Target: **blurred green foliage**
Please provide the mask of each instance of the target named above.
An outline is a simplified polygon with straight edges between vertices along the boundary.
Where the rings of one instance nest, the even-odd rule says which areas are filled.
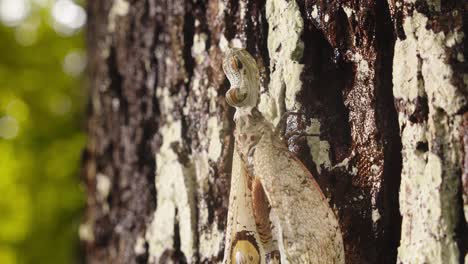
[[[84,193],[79,181],[79,172],[81,152],[85,144],[84,121],[85,90],[83,86],[83,72],[86,61],[82,29],[85,20],[83,9],[70,0],[0,0],[0,264],[29,263],[79,263],[78,230],[80,219],[80,212],[84,204]]]

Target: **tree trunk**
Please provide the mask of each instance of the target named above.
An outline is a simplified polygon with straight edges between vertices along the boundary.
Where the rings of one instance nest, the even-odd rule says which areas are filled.
[[[269,120],[275,124],[285,111],[304,111],[304,116],[292,116],[288,118],[287,131],[318,132],[321,137],[293,137],[288,141],[289,149],[298,156],[312,173],[338,216],[345,243],[346,263],[462,263],[467,249],[468,178],[467,49],[468,8],[463,1],[381,1],[263,0],[102,0],[88,2],[88,30],[90,97],[88,127],[89,141],[84,158],[84,180],[87,190],[87,209],[80,233],[88,263],[219,263],[223,257],[233,146],[233,111],[223,99],[229,85],[221,69],[223,54],[229,46],[243,46],[255,57],[260,70],[262,91],[260,109]]]

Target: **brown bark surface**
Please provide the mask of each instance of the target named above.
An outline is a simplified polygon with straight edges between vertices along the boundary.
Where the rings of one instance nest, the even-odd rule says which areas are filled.
[[[233,147],[233,110],[224,101],[224,94],[229,87],[221,68],[224,45],[235,39],[255,57],[261,73],[262,86],[267,93],[275,63],[271,57],[273,48],[268,44],[269,24],[265,6],[269,0],[102,0],[88,2],[89,23],[88,28],[90,95],[88,127],[89,140],[84,159],[84,182],[87,188],[87,206],[81,234],[88,263],[220,263],[223,255]],[[289,117],[287,131],[305,132],[312,118],[320,123],[320,140],[329,142],[328,163],[316,164],[306,137],[294,137],[289,140],[289,147],[304,163],[313,174],[338,215],[344,238],[347,263],[396,263],[402,228],[402,218],[399,211],[399,190],[402,179],[402,167],[407,166],[402,151],[405,147],[399,132],[406,126],[401,117],[406,115],[411,123],[427,122],[430,102],[425,95],[412,102],[394,96],[395,43],[406,38],[403,22],[416,11],[430,18],[432,30],[438,32],[453,30],[467,34],[466,9],[462,2],[450,1],[438,9],[423,1],[410,4],[397,1],[342,1],[296,0],[303,27],[298,48],[302,54],[298,62],[304,66],[300,74],[301,87],[295,98],[306,118]],[[466,197],[466,143],[466,119],[456,119],[467,111],[467,90],[462,76],[468,72],[466,62],[457,60],[457,56],[467,56],[465,40],[452,45],[446,65],[454,71],[451,81],[466,104],[449,115],[460,132],[459,140],[465,143],[452,147],[460,154],[454,174],[458,186],[450,200],[457,212],[455,233],[460,262],[466,250],[466,242],[461,239],[466,233],[462,199]],[[173,234],[161,251],[157,244],[156,221],[165,191],[157,188],[173,188],[175,194],[168,194],[174,221],[167,227]],[[171,161],[183,170],[183,198],[179,186],[169,187],[157,181],[166,164],[158,164],[156,160],[165,161],[168,151],[177,156]],[[418,148],[428,148],[443,157],[444,150],[437,152],[431,143],[421,143]],[[181,134],[173,141],[168,141],[171,129]],[[187,239],[186,227],[193,236]],[[401,263],[411,262],[400,258]]]

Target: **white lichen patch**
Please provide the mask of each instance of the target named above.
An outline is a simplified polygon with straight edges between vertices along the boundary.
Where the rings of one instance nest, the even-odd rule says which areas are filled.
[[[218,159],[221,155],[222,147],[222,143],[220,137],[220,132],[222,128],[218,121],[217,117],[215,116],[214,116],[209,118],[208,123],[208,128],[207,135],[209,139],[208,156],[212,161],[217,161]]]
[[[180,121],[165,124],[161,129],[161,133],[163,140],[159,153],[156,154],[156,179],[157,201],[158,206],[151,223],[146,233],[146,239],[149,245],[149,258],[152,263],[158,263],[160,258],[165,251],[173,249],[175,233],[175,224],[179,223],[180,249],[186,257],[188,262],[192,264],[195,259],[196,247],[196,220],[194,170],[193,166],[189,164],[183,164],[178,160],[178,156],[170,146],[174,143],[181,142],[182,125]]]
[[[223,17],[224,15],[225,9],[226,11],[226,6],[224,1],[220,0],[219,2],[218,0],[218,6],[217,4],[218,10],[217,16],[219,17]]]
[[[220,40],[218,45],[221,51],[224,53],[228,50],[229,46],[229,41],[225,38],[224,34],[221,34]]]
[[[270,58],[270,68],[271,72],[268,92],[261,95],[260,100],[259,109],[269,121],[276,125],[284,112],[296,109],[300,107],[296,99],[296,95],[302,86],[300,75],[303,70],[303,65],[299,63],[303,55],[304,45],[300,38],[303,31],[303,20],[299,9],[295,1],[275,0],[268,0],[266,4],[266,13],[269,25],[268,42],[268,47]]]
[[[300,76],[303,70],[303,65],[296,63],[288,63],[283,69],[283,77],[286,84],[285,89],[286,89],[284,98],[285,102],[286,111],[291,111],[299,108],[300,104],[297,102],[296,95],[302,87],[302,81],[300,80]]]
[[[207,90],[207,94],[210,99],[209,106],[209,113],[216,113],[218,105],[218,100],[217,102],[218,97],[218,93],[216,89],[214,87],[210,86]]]
[[[454,74],[448,59],[452,52],[450,48],[461,40],[460,34],[449,32],[447,37],[444,32],[435,33],[427,26],[428,18],[416,11],[410,16],[406,17],[403,26],[407,38],[396,41],[393,68],[394,95],[398,99],[402,99],[404,110],[400,110],[399,117],[401,132],[403,165],[400,192],[400,211],[403,218],[400,245],[398,252],[398,263],[458,263],[460,253],[457,245],[455,232],[459,217],[457,193],[459,186],[459,180],[461,149],[460,136],[457,131],[463,121],[458,113],[466,104],[466,99],[463,95],[463,87],[457,87],[451,81]],[[407,113],[412,113],[416,108],[416,97],[427,97],[429,111],[427,121],[415,123],[410,121]]]
[[[100,200],[106,200],[110,192],[111,186],[111,182],[108,176],[104,174],[100,173],[97,173],[96,178],[96,185],[97,195]]]
[[[312,159],[316,165],[319,174],[323,168],[331,169],[331,162],[329,157],[330,147],[329,142],[327,141],[320,140],[320,138],[316,136],[307,136],[307,143],[310,149]],[[320,122],[316,119],[311,119],[311,125],[307,127],[305,132],[308,134],[320,134]]]
[[[230,43],[232,48],[243,48],[243,46],[242,41],[238,38],[235,38],[231,39]]]
[[[221,246],[223,245],[224,233],[219,228],[217,224],[211,224],[209,218],[209,210],[211,201],[204,199],[199,199],[198,208],[198,216],[199,226],[209,226],[211,228],[199,230],[199,254],[202,256],[216,256],[221,250]],[[199,153],[193,155],[194,164],[195,168],[197,185],[197,193],[201,197],[209,191],[210,185],[210,177],[212,170],[209,163],[209,155],[205,152]],[[213,222],[217,223],[217,221]]]
[[[173,111],[175,105],[173,101],[173,98],[171,97],[169,89],[168,89],[164,87],[157,87],[156,90],[156,97],[158,98],[160,105],[161,103],[161,108],[165,109],[165,111],[169,113]],[[173,116],[171,115],[167,115],[167,122],[172,122]]]
[[[381,167],[378,166],[374,164],[374,165],[371,166],[371,171],[373,174],[374,175],[378,175],[378,174],[380,171]]]
[[[206,44],[208,37],[206,33],[201,33],[199,34],[195,34],[194,37],[192,49],[192,55],[196,62],[196,63],[200,64],[205,60],[206,54]]]
[[[95,237],[94,239],[93,226],[89,223],[82,223],[79,227],[78,234],[79,232],[79,237],[81,241],[91,242],[94,241]]]
[[[372,212],[372,219],[373,223],[375,223],[380,220],[381,216],[378,210],[379,209],[373,209]]]
[[[424,96],[424,93],[433,100],[434,106],[442,108],[449,114],[454,114],[466,104],[465,99],[461,92],[451,81],[453,74],[451,66],[447,63],[448,59],[446,56],[446,37],[443,32],[435,33],[426,27],[428,19],[422,13],[415,12],[413,16],[406,18],[403,25],[406,35],[406,39],[397,41],[395,45],[394,67],[393,80],[395,97],[410,101],[414,100],[418,96]],[[453,33],[453,42],[461,41],[463,35]]]
[[[213,161],[216,162],[221,155],[222,150],[221,133],[223,129],[223,123],[219,122],[217,116],[210,116],[207,123],[206,131],[198,131],[198,136],[202,149],[207,150],[208,158]],[[217,102],[218,94],[215,88],[211,87],[207,87],[207,94],[210,99],[209,104],[209,113],[215,113],[217,108]],[[202,94],[201,87],[200,78],[194,78],[192,84],[192,90],[195,94],[200,95]],[[191,111],[187,105],[183,110],[184,114],[188,115],[190,111]],[[203,87],[207,85],[206,83],[203,83]]]
[[[111,33],[115,31],[116,25],[116,18],[119,16],[125,16],[128,14],[130,5],[129,4],[126,0],[114,0],[112,6],[108,15],[108,32]]]
[[[441,202],[444,196],[440,193],[440,187],[442,180],[442,174],[441,161],[436,155],[429,153],[415,153],[407,157],[412,159],[404,169],[404,175],[414,177],[402,179],[402,188],[400,195],[401,210],[403,215],[402,232],[402,238],[398,253],[398,258],[404,263],[458,263],[458,249],[453,237],[447,234],[447,223],[443,222]],[[418,251],[418,255],[413,253]]]
[[[317,19],[318,17],[318,10],[317,5],[313,5],[312,8],[311,15],[313,19]]]
[[[418,73],[421,69],[419,68],[420,63],[416,53],[416,42],[412,41],[397,41],[395,44],[395,56],[393,62],[393,93],[396,98],[406,98],[409,100],[413,100],[419,96],[423,96],[424,92],[421,81],[418,77]]]
[[[356,79],[360,82],[362,82],[369,78],[369,77],[372,73],[369,66],[369,62],[359,53],[355,53],[350,56],[350,60],[354,62],[357,67],[356,72]],[[363,100],[361,97],[361,101]]]
[[[146,253],[146,250],[145,245],[146,241],[144,237],[138,236],[135,242],[134,249],[135,254],[138,255],[142,255]]]
[[[107,199],[109,195],[112,184],[108,176],[104,174],[100,173],[97,173],[96,178],[96,189],[97,193],[96,195],[97,199],[100,203],[102,208],[103,213],[108,213],[110,208]]]
[[[193,153],[193,160],[195,168],[195,172],[198,190],[198,194],[203,194],[207,192],[210,187],[210,174],[211,168],[209,162],[208,156],[206,152],[200,153]],[[204,206],[199,205],[199,221],[204,222],[208,222],[208,207],[205,202]],[[204,200],[199,202],[204,202]]]
[[[357,76],[358,78],[362,78],[363,75],[367,77],[370,70],[369,65],[367,61],[368,60],[363,59],[362,56],[356,56],[360,58],[356,61],[358,62],[357,67],[357,72],[361,73],[362,74]]]
[[[221,245],[223,245],[223,241],[225,237],[224,232],[222,232],[216,223],[211,225],[209,230],[205,230],[200,233],[199,241],[200,245],[199,251],[201,256],[217,256],[221,250]]]
[[[239,16],[241,21],[245,21],[244,20],[246,16],[247,10],[246,2],[242,0],[241,0],[237,3],[239,3],[239,14],[240,14]]]
[[[343,5],[343,7],[342,5],[343,10],[349,19],[354,13],[354,9],[351,8]]]

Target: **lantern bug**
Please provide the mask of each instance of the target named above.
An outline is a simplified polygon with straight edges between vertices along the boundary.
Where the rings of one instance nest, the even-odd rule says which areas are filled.
[[[231,85],[226,94],[227,103],[237,109],[234,117],[236,128],[234,133],[235,141],[231,187],[223,264],[272,263],[344,263],[344,249],[342,236],[338,221],[325,196],[308,170],[288,149],[278,132],[262,115],[257,108],[260,89],[259,72],[254,58],[244,49],[230,49],[226,54],[223,64],[223,69]]]

